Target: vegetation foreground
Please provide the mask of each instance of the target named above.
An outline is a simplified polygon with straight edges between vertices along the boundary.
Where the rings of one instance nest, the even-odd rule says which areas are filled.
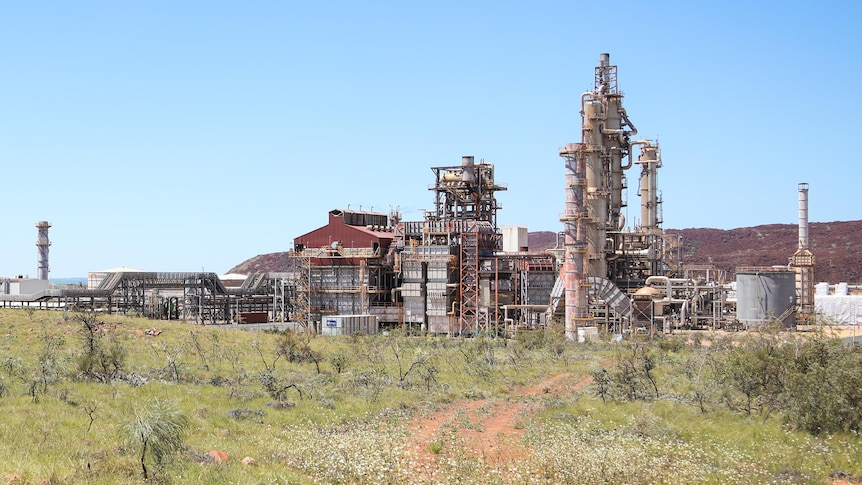
[[[318,337],[292,332],[256,332],[112,315],[0,309],[0,404],[4,412],[0,422],[0,483],[500,483],[821,483],[857,481],[862,471],[862,353],[822,334],[806,336],[770,331],[725,337],[708,333],[635,342],[567,344],[555,329],[523,333],[513,340],[487,338],[455,339],[394,333],[369,337]],[[490,423],[506,416],[516,431],[504,432]],[[434,428],[416,425],[447,411]],[[560,376],[571,376],[579,385],[559,388]],[[506,453],[488,453],[494,441],[508,446]]]

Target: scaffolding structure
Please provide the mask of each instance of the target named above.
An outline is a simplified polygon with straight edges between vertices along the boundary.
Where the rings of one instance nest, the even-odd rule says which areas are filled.
[[[791,266],[795,269],[796,275],[797,303],[796,313],[798,324],[809,324],[813,321],[815,312],[814,301],[815,290],[814,271],[814,265],[815,261],[813,253],[809,250],[808,231],[808,195],[809,187],[807,183],[799,183],[798,188],[798,210],[799,214],[798,233],[798,249],[790,259]]]

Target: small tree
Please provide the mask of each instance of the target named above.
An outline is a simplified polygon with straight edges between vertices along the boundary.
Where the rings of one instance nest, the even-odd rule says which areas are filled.
[[[173,453],[182,449],[184,444],[184,434],[189,424],[188,417],[176,408],[174,404],[156,399],[148,402],[144,409],[134,409],[134,417],[121,425],[121,431],[130,447],[140,451],[140,461],[144,479],[148,480],[147,457],[151,458],[157,467],[162,465],[165,459]]]
[[[345,352],[343,350],[339,349],[329,355],[329,362],[335,370],[337,374],[341,374],[350,364],[351,360],[349,355]]]
[[[59,335],[51,335],[45,330],[39,339],[42,341],[42,347],[38,357],[38,366],[36,370],[35,384],[31,387],[32,393],[32,397],[37,401],[36,392],[46,393],[49,385],[56,383],[60,378],[63,371],[62,361],[59,355],[59,348],[65,345],[65,339]]]
[[[97,312],[81,312],[75,317],[81,325],[79,332],[81,337],[82,351],[78,359],[78,366],[82,376],[88,379],[100,381],[108,381],[120,376],[123,372],[127,351],[120,341],[114,338],[108,338],[106,344],[104,336],[104,325],[99,321]]]
[[[786,388],[786,381],[791,367],[790,363],[795,359],[796,345],[781,341],[779,331],[768,328],[764,329],[744,339],[736,345],[731,346],[722,352],[715,361],[717,368],[715,373],[722,389],[723,400],[730,410],[752,414],[759,414],[766,420],[780,403],[780,399]]]
[[[783,397],[784,413],[784,421],[796,428],[814,434],[842,432],[859,433],[862,429],[862,347],[849,347],[842,345],[839,339],[830,339],[819,337],[811,340],[800,346],[797,358],[788,379],[787,388]]]
[[[35,364],[33,368],[28,367],[20,357],[7,356],[0,366],[9,376],[21,380],[27,387],[27,394],[31,396],[34,402],[39,402],[40,395],[47,393],[49,386],[58,382],[61,378],[64,371],[63,361],[58,351],[65,343],[65,339],[60,335],[53,335],[44,329],[39,338],[41,346],[37,355]],[[0,391],[8,393],[8,387],[0,384]]]
[[[34,320],[34,316],[36,311],[36,308],[31,306],[26,306],[22,308],[28,318],[28,320],[32,322]]]
[[[276,342],[276,350],[277,358],[282,356],[286,358],[288,362],[295,363],[314,363],[318,374],[320,373],[320,363],[323,359],[322,355],[311,348],[310,343],[313,336],[312,332],[304,332],[286,331],[278,334]]]

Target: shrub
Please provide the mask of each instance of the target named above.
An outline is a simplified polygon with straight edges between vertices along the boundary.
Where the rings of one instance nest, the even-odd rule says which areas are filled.
[[[432,441],[429,445],[428,448],[431,453],[436,455],[441,453],[443,446],[442,442],[438,440],[434,440],[436,441]]]
[[[78,313],[76,318],[81,325],[79,332],[82,343],[82,351],[78,360],[78,368],[82,376],[88,379],[104,382],[120,377],[124,369],[127,351],[120,341],[112,337],[105,337],[105,327],[98,319],[98,315],[94,312]]]
[[[184,434],[189,424],[188,417],[178,410],[174,404],[156,399],[148,402],[144,409],[135,409],[133,418],[121,425],[121,432],[125,437],[126,443],[133,449],[140,450],[140,462],[144,479],[148,480],[149,476],[147,465],[147,458],[152,459],[157,467],[161,467],[167,457],[176,452],[182,450],[184,443]]]
[[[784,412],[784,421],[796,428],[814,434],[840,432],[862,432],[862,348],[853,348],[843,347],[837,339],[829,341],[816,339],[801,348],[794,368],[788,379],[785,393],[782,400]]]

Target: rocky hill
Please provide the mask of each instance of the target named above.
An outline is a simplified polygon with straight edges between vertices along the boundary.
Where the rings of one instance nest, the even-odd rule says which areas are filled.
[[[729,278],[733,277],[736,268],[742,266],[762,266],[785,265],[796,250],[798,243],[798,227],[794,224],[772,224],[727,230],[706,228],[668,229],[667,233],[680,235],[682,239],[682,260],[688,264],[713,264],[719,269],[724,270]],[[862,221],[815,223],[809,224],[809,246],[815,257],[815,281],[839,282],[862,283]],[[229,272],[245,274],[254,272],[285,271],[289,270],[289,260],[287,251],[256,256],[232,268]],[[528,243],[531,250],[538,251],[556,246],[557,233],[549,231],[530,232]]]
[[[714,264],[717,269],[724,270],[728,278],[732,279],[737,267],[786,265],[798,246],[798,226],[794,224],[773,224],[727,230],[706,228],[668,229],[667,233],[680,235],[682,242],[681,258],[685,264]],[[815,281],[862,283],[862,221],[809,223],[809,248],[815,255]],[[557,236],[552,232],[529,233],[529,242],[531,250],[539,250],[554,247]]]
[[[798,227],[793,224],[773,224],[729,230],[697,229],[667,230],[682,236],[682,258],[685,263],[702,264],[711,262],[731,276],[735,273],[735,268],[741,266],[761,266],[786,265],[798,246]],[[814,281],[861,283],[862,279],[862,221],[809,223],[809,248],[815,256]]]
[[[289,257],[289,252],[276,252],[259,255],[251,258],[230,269],[227,273],[247,274],[254,273],[277,272],[283,272],[290,271],[292,267],[292,262]]]

